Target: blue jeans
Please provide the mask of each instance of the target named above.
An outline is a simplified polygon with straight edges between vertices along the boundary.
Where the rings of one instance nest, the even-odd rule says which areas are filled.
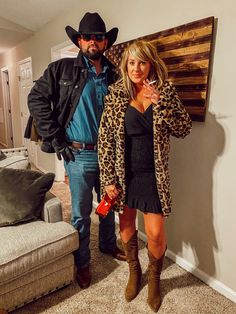
[[[90,232],[92,205],[93,198],[92,191],[94,187],[97,194],[97,199],[100,203],[99,180],[99,172],[97,151],[78,150],[72,149],[75,157],[75,161],[70,161],[68,164],[64,163],[67,175],[68,175],[71,195],[72,210],[71,221],[72,225],[78,230],[79,242],[79,249],[75,253],[75,262],[78,267],[85,267],[89,264],[91,256],[89,247],[90,239]],[[105,250],[114,248],[116,244],[114,213],[112,210],[105,218],[99,218],[100,221],[99,226],[99,248]]]

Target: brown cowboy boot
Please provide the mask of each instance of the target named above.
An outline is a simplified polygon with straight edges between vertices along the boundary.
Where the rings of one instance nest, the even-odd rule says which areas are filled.
[[[141,268],[138,257],[138,248],[137,235],[137,231],[135,231],[134,235],[131,237],[127,243],[122,242],[124,251],[126,255],[127,261],[129,265],[129,277],[128,282],[126,287],[125,296],[126,300],[129,302],[134,299],[137,295],[139,291],[141,280],[142,271]]]
[[[158,259],[155,258],[149,250],[148,253],[149,260],[148,271],[148,297],[147,302],[150,307],[154,312],[158,312],[159,309],[161,304],[160,280],[160,277],[162,269],[165,252],[164,252],[162,256]]]

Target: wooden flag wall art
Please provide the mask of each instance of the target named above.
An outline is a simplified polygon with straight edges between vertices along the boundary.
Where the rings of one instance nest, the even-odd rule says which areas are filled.
[[[137,38],[150,41],[156,46],[160,57],[163,59],[168,69],[169,79],[173,82],[184,105],[194,121],[204,121],[209,94],[210,68],[213,48],[214,28],[214,17],[209,17],[152,34]],[[125,47],[136,39],[114,45],[104,54],[118,67],[120,62],[122,53]]]

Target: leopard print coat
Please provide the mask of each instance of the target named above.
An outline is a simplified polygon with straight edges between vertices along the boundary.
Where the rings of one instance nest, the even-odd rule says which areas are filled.
[[[129,97],[124,90],[122,81],[119,81],[109,87],[109,93],[105,98],[105,106],[100,125],[98,141],[98,151],[100,171],[101,191],[101,195],[104,196],[105,192],[104,186],[112,184],[117,184],[121,189],[115,205],[113,209],[121,213],[125,205],[126,194],[125,161],[125,127],[124,123],[125,113],[130,101]],[[180,138],[183,138],[190,133],[192,125],[191,120],[180,100],[171,82],[165,81],[160,90],[160,98],[157,105],[153,105],[153,122],[155,172],[159,195],[164,216],[168,216],[171,211],[170,182],[168,168],[168,163],[170,148],[170,135]]]

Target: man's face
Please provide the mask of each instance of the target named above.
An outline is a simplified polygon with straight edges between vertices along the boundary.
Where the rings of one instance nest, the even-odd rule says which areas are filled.
[[[106,39],[104,35],[86,34],[84,34],[77,38],[79,46],[83,54],[89,59],[93,60],[97,60],[101,57],[105,50],[106,49],[108,40]]]

